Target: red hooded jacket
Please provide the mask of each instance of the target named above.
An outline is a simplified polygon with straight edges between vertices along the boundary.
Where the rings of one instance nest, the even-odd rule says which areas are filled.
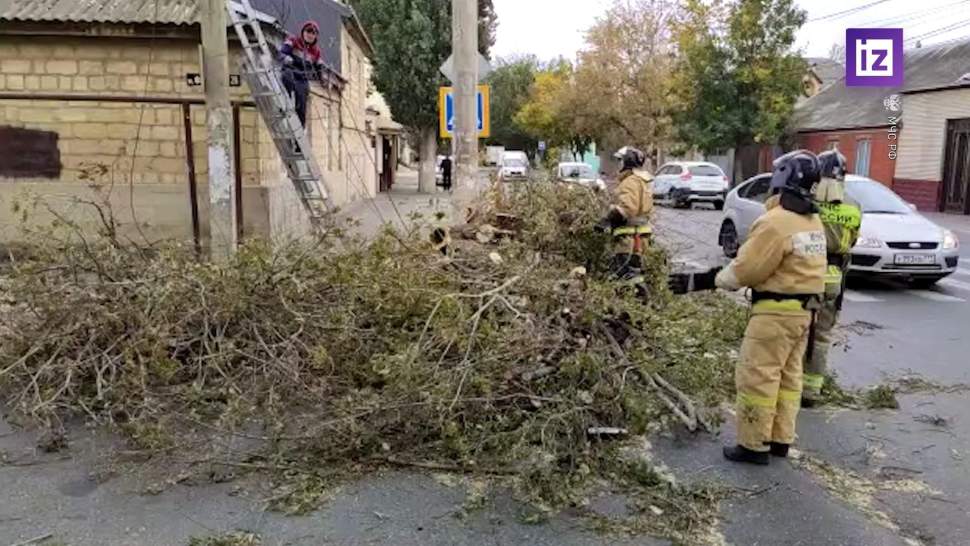
[[[319,37],[320,27],[315,21],[308,21],[302,25],[299,36],[289,36],[280,49],[280,60],[287,69],[292,71],[297,78],[305,80],[322,69],[322,52],[319,46]],[[309,27],[317,31],[318,37],[317,42],[309,45],[303,38],[303,31]]]

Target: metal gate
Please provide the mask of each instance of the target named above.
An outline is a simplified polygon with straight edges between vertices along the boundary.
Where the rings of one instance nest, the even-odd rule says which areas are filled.
[[[943,207],[945,212],[965,214],[970,214],[970,119],[948,120],[946,153],[944,171],[944,186]]]

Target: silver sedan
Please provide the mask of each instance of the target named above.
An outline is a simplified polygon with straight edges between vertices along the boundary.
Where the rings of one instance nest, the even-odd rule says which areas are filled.
[[[930,286],[956,271],[959,263],[959,241],[954,233],[930,221],[883,184],[861,176],[849,175],[846,180],[846,193],[862,207],[864,215],[860,238],[852,252],[852,263],[850,272],[867,276],[893,277],[903,279],[915,286]],[[770,174],[763,174],[748,180],[729,193],[726,201],[725,216],[720,230],[719,243],[727,256],[734,257],[747,236],[753,223],[765,211],[764,204],[769,194]]]

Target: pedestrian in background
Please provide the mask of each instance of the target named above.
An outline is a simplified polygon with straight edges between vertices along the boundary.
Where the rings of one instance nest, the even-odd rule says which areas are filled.
[[[749,237],[740,250],[737,258],[715,277],[717,286],[729,290],[752,288],[752,310],[741,348],[740,361],[736,370],[737,404],[737,446],[723,448],[724,456],[731,461],[767,465],[771,454],[785,458],[795,438],[796,419],[801,404],[803,363],[815,315],[825,289],[826,243],[823,226],[812,198],[812,190],[821,178],[818,157],[806,151],[795,151],[776,160],[771,185],[773,195],[766,203],[767,212],[754,223]]]
[[[441,164],[442,174],[442,186],[445,191],[450,191],[452,186],[452,177],[453,163],[450,156],[445,156],[442,160]]]
[[[300,36],[289,36],[281,47],[279,55],[283,68],[283,83],[286,90],[293,98],[297,114],[302,124],[306,127],[307,107],[311,80],[319,80],[322,76],[323,67],[322,58],[322,53],[318,45],[320,32],[319,25],[313,21],[307,21],[301,28]]]

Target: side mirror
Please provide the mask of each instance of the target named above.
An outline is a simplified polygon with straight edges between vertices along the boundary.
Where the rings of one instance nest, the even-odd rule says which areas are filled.
[[[908,207],[913,211],[915,212],[918,211],[918,208],[916,204],[912,203],[907,203]]]

